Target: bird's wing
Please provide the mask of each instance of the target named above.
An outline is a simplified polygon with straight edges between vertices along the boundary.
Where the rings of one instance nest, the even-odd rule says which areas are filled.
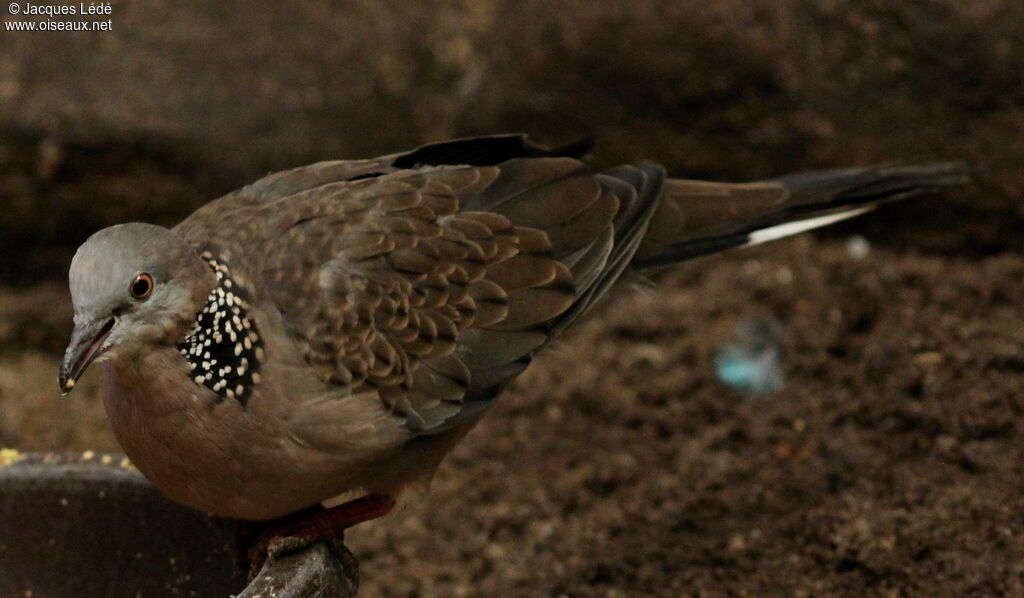
[[[249,211],[272,233],[264,239],[235,224],[235,241],[259,244],[246,253],[263,255],[258,274],[260,301],[278,307],[292,342],[321,379],[348,393],[372,392],[415,433],[437,433],[478,416],[502,386],[524,369],[534,353],[588,308],[624,270],[642,238],[657,201],[663,175],[661,167],[650,164],[619,168],[614,174],[595,174],[580,162],[569,158],[513,159],[494,166],[437,167],[398,171],[369,178],[323,184],[275,199],[227,201],[219,211],[228,215],[232,204]]]
[[[428,144],[412,150],[369,159],[324,161],[270,174],[236,192],[249,198],[267,201],[284,197],[329,183],[374,177],[406,169],[428,166],[456,165],[491,166],[516,158],[552,157],[557,156],[579,158],[591,148],[591,141],[584,140],[553,149],[533,143],[525,134],[499,134],[450,140]]]

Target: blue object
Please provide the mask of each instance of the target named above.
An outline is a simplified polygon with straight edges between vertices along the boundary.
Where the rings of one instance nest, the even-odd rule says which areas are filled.
[[[782,371],[781,328],[777,323],[761,318],[749,318],[737,326],[733,340],[719,351],[715,359],[716,373],[719,380],[728,386],[750,395],[761,396],[781,390],[784,386],[784,375]]]

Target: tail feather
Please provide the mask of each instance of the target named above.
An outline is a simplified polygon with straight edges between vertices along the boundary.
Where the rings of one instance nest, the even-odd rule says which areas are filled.
[[[781,177],[773,181],[787,189],[794,199],[794,210],[806,209],[817,211],[833,206],[847,206],[882,200],[896,200],[969,182],[971,171],[961,162],[940,162],[918,165],[882,166],[827,170],[793,174]]]
[[[774,226],[754,230],[748,233],[748,241],[745,245],[755,245],[772,241],[836,223],[844,220],[858,216],[874,209],[875,205],[866,205],[843,211],[816,216],[800,220],[790,220]]]
[[[835,223],[868,212],[881,204],[966,183],[970,178],[970,170],[962,163],[944,162],[909,166],[890,166],[829,170],[795,174],[762,182],[734,184],[671,179],[666,181],[661,202],[653,217],[649,232],[631,264],[634,269],[658,267],[740,246],[759,244]]]

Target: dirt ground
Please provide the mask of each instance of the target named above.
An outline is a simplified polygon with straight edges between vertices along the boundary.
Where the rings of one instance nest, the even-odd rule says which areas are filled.
[[[822,243],[807,237],[699,261],[664,275],[656,286],[625,290],[533,365],[441,470],[428,500],[392,517],[353,529],[348,542],[361,561],[363,596],[1011,596],[1024,594],[1024,445],[1020,442],[1024,359],[1024,262],[1015,255],[966,260],[874,249],[866,259],[853,260],[841,239]],[[0,395],[4,402],[3,442],[23,448],[113,448],[92,382],[65,400],[55,395],[55,354],[28,351],[1,362]],[[713,355],[729,338],[734,325],[751,314],[772,315],[784,326],[786,389],[769,397],[751,398],[725,388],[714,378]]]
[[[0,447],[114,450],[92,373],[68,399],[57,393],[56,369],[71,323],[64,277],[73,247],[101,225],[134,219],[167,223],[265,171],[315,160],[392,151],[442,136],[522,129],[549,143],[595,135],[598,166],[643,158],[662,159],[673,174],[745,179],[797,169],[939,156],[979,165],[975,186],[909,202],[822,233],[696,261],[625,288],[532,365],[442,468],[425,502],[350,531],[348,544],[361,560],[362,595],[388,597],[1024,596],[1024,142],[1024,5],[1012,0],[971,2],[871,0],[569,2],[561,12],[540,1],[436,0],[406,14],[387,2],[294,3],[295,22],[279,23],[269,16],[278,2],[254,2],[245,17],[200,1],[191,15],[160,15],[162,2],[115,3],[113,37],[71,37],[44,49],[37,37],[0,35],[0,403]],[[715,379],[714,357],[739,323],[752,317],[773,318],[783,330],[785,388],[766,397],[743,396]],[[854,233],[871,243],[865,258],[849,251]]]

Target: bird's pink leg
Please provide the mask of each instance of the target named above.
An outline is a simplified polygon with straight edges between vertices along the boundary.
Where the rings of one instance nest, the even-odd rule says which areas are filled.
[[[248,553],[251,577],[258,573],[269,555],[300,549],[322,539],[332,543],[341,539],[344,530],[359,523],[381,517],[389,513],[395,507],[395,500],[391,496],[371,494],[328,509],[319,505],[271,522],[249,548]]]

